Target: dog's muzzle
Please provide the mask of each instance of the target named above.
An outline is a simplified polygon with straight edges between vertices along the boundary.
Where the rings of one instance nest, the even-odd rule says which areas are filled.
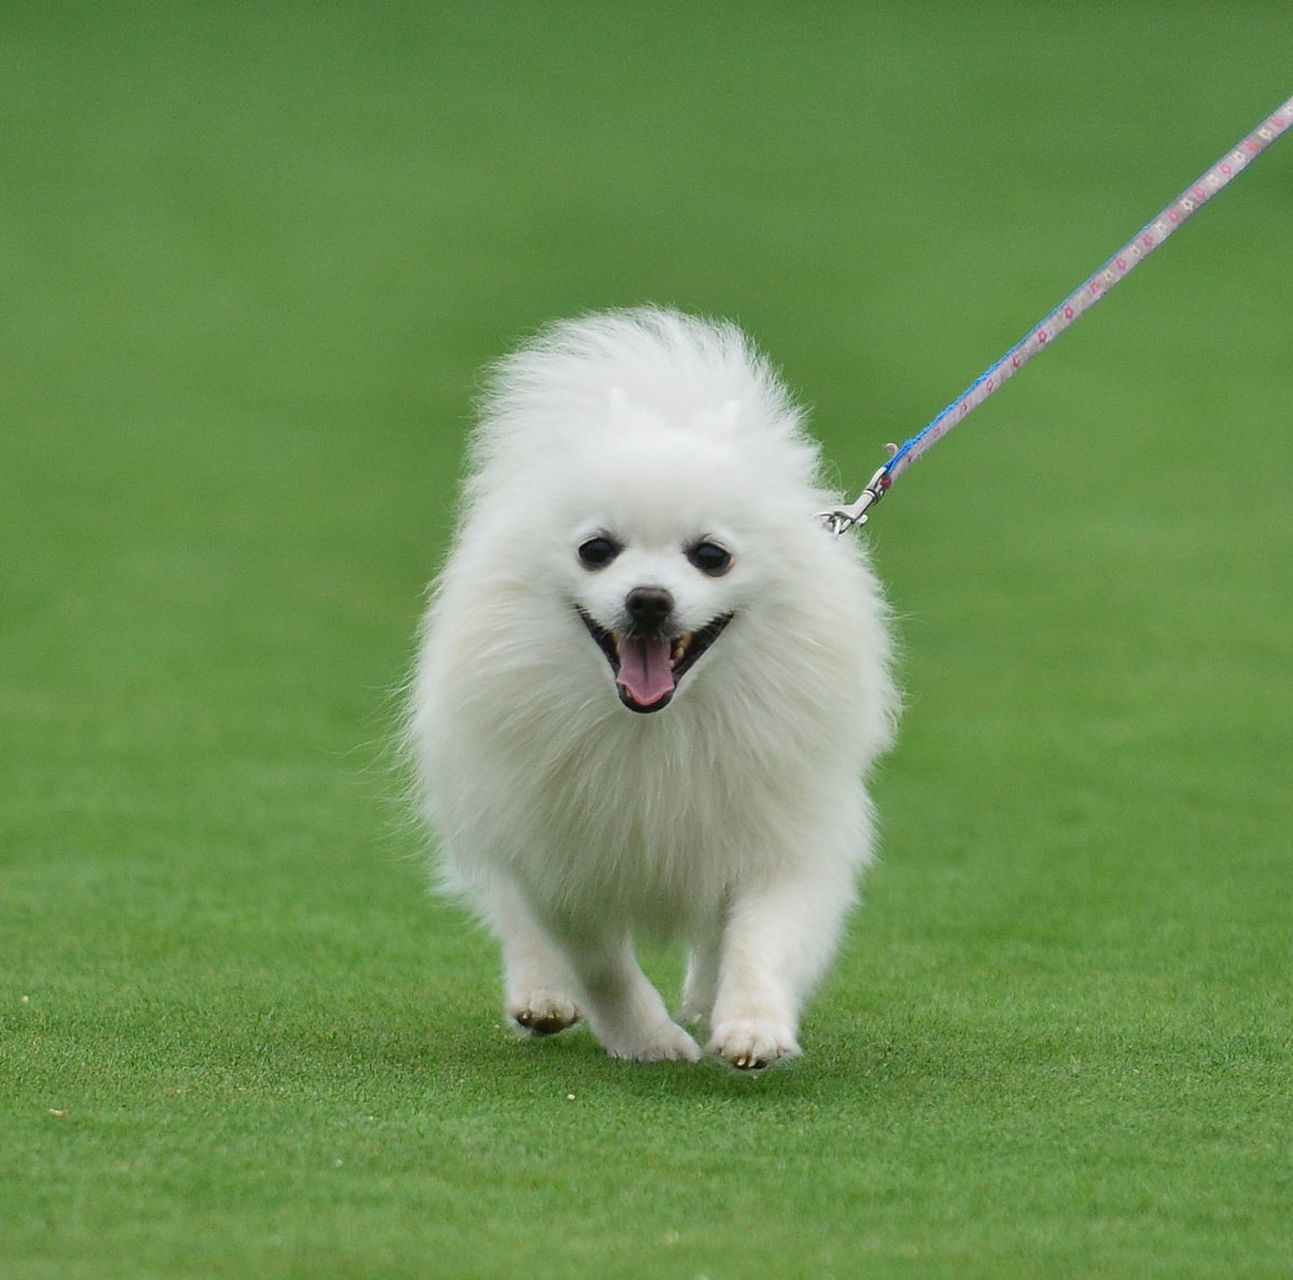
[[[644,714],[662,710],[670,703],[683,676],[691,669],[733,618],[732,614],[721,615],[696,632],[671,633],[666,624],[673,611],[673,598],[661,588],[636,588],[625,600],[632,626],[625,632],[613,632],[599,625],[581,608],[576,607],[580,618],[610,664],[621,702],[633,712]]]

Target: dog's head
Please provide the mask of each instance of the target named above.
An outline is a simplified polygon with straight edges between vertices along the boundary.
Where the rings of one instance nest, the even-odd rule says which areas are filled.
[[[656,713],[670,706],[680,689],[740,664],[745,685],[769,677],[792,628],[778,618],[778,599],[803,598],[804,559],[827,540],[811,516],[821,496],[816,484],[817,453],[781,385],[735,330],[713,328],[671,313],[624,313],[562,327],[503,364],[477,440],[477,470],[469,495],[475,521],[497,520],[496,532],[508,548],[516,645],[521,631],[552,660],[557,647],[567,675],[594,672],[632,713]]]

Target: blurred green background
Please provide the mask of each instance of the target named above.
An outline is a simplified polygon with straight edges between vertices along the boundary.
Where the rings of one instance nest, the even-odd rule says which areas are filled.
[[[1293,26],[1286,3],[476,5],[12,3],[1,11],[0,798],[0,1276],[256,1276],[1284,1276],[1293,1255],[1290,1080],[1293,449],[1288,321],[1293,144],[1279,146],[1059,345],[905,478],[868,533],[902,621],[907,721],[877,784],[885,850],[843,959],[804,1028],[805,1060],[761,1078],[606,1062],[584,1033],[537,1045],[513,1041],[499,1022],[492,946],[454,910],[427,899],[389,745],[424,585],[442,552],[479,368],[551,317],[647,300],[738,319],[784,368],[849,489],[1159,208],[1293,90]]]

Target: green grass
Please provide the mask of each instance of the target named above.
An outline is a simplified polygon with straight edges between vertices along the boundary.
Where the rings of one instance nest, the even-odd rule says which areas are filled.
[[[10,1278],[402,1276],[1285,1277],[1293,1254],[1293,863],[1291,859],[1293,366],[1288,355],[1293,143],[1277,149],[1060,345],[902,482],[870,534],[904,624],[905,733],[877,783],[885,847],[842,961],[804,1028],[805,1060],[762,1077],[605,1061],[586,1035],[519,1044],[499,1024],[493,948],[457,912],[427,897],[387,747],[424,583],[442,551],[478,367],[550,316],[648,299],[738,317],[774,355],[806,399],[846,486],[871,474],[882,442],[918,427],[1119,242],[1290,91],[1293,33],[1281,4],[1169,5],[474,6],[9,4],[0,20],[4,120],[0,474],[0,1277]]]

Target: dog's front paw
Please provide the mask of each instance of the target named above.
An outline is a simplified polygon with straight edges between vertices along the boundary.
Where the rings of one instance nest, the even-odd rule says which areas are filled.
[[[801,1051],[790,1028],[775,1022],[753,1019],[730,1019],[715,1026],[708,1050],[731,1066],[743,1070],[759,1070],[780,1059],[799,1055]]]
[[[580,1019],[580,1011],[574,1001],[560,991],[541,989],[531,992],[523,998],[510,1003],[508,1015],[521,1031],[536,1036],[545,1036],[558,1033],[576,1024]]]
[[[685,1030],[671,1021],[667,1021],[648,1033],[603,1037],[602,1043],[611,1057],[638,1061],[677,1060],[691,1062],[697,1062],[702,1055],[699,1045]]]

